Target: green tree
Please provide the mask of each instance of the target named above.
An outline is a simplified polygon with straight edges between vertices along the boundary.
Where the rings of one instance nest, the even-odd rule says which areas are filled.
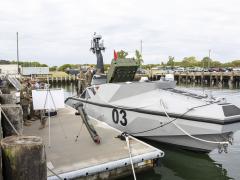
[[[23,67],[48,67],[48,65],[46,64],[42,64],[36,61],[19,61],[19,65],[21,65]],[[11,64],[17,64],[17,61],[11,61]]]
[[[211,67],[221,67],[222,66],[221,62],[217,61],[211,61]]]
[[[53,66],[48,69],[51,71],[56,71],[57,70],[57,66]]]
[[[48,67],[48,65],[46,64],[41,64],[40,67]]]
[[[185,67],[192,67],[197,66],[198,62],[196,59],[196,57],[192,56],[188,57],[185,57],[182,62],[182,66]]]
[[[235,60],[231,62],[233,68],[234,67],[240,67],[240,60]]]
[[[172,56],[169,56],[168,59],[167,65],[172,67],[173,68],[175,64],[174,59],[176,59]]]
[[[141,67],[143,63],[142,54],[137,50],[136,49],[135,54],[136,60],[138,65]]]
[[[70,64],[65,64],[61,66],[57,69],[60,71],[64,71],[68,68],[72,68],[72,65]]]
[[[201,62],[203,68],[210,67],[211,67],[211,59],[208,57],[204,57]]]
[[[123,50],[119,51],[117,53],[119,59],[125,59],[127,56],[128,54],[129,53]]]

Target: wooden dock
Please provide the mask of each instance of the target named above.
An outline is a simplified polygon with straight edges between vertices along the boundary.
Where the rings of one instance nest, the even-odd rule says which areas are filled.
[[[52,172],[48,171],[48,179],[59,179],[58,175],[63,179],[108,179],[125,176],[131,174],[131,165],[127,145],[125,140],[120,140],[117,136],[121,134],[121,132],[108,126],[107,124],[99,121],[92,121],[96,130],[101,138],[101,144],[95,144],[90,137],[80,117],[75,115],[76,110],[66,105],[66,108],[59,110],[57,116],[51,118],[50,122],[51,122],[50,128],[51,132],[50,147],[49,144],[49,128],[47,127],[39,131],[40,121],[36,121],[29,127],[25,127],[23,134],[26,135],[30,135],[39,136],[43,138],[46,149],[48,169],[49,167]],[[136,171],[140,171],[148,168],[152,168],[157,160],[165,155],[162,151],[134,138],[130,139],[131,152],[134,165]],[[76,140],[76,135],[79,138]]]
[[[230,87],[230,88],[235,87],[239,87],[240,85],[240,72],[175,72],[173,73],[174,77],[175,81],[176,80],[178,84],[199,84],[211,86],[221,86],[219,87],[226,85]],[[162,77],[163,77],[167,74],[166,72],[158,71],[153,71],[148,75],[151,80],[158,80]]]

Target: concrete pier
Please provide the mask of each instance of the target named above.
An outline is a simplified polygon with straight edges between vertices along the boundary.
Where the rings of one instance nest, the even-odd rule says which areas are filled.
[[[78,178],[83,179],[109,179],[123,176],[131,174],[131,165],[126,141],[115,137],[121,134],[121,132],[108,126],[104,122],[94,121],[92,122],[101,139],[101,143],[97,146],[91,139],[80,117],[75,115],[76,110],[66,105],[66,108],[59,110],[57,116],[50,119],[51,123],[50,127],[51,133],[51,142],[49,145],[49,126],[39,131],[40,122],[36,121],[29,127],[25,127],[23,134],[26,135],[31,135],[43,137],[43,141],[46,147],[47,163],[50,170],[48,172],[48,179],[59,179],[57,176],[68,179]],[[134,138],[130,138],[130,143],[132,158],[136,172],[142,170],[153,167],[155,161],[164,156],[164,152]]]

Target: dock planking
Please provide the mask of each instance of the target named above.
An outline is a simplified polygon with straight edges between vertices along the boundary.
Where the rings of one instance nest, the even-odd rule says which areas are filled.
[[[82,121],[80,117],[75,115],[76,110],[68,106],[63,109],[58,110],[58,115],[50,119],[51,124],[50,128],[51,132],[50,147],[49,144],[49,130],[48,125],[45,129],[39,130],[40,121],[36,121],[29,127],[25,127],[23,134],[26,135],[42,136],[46,149],[47,159],[48,165],[52,166],[51,170],[62,178],[71,179],[79,178],[82,179],[102,179],[119,177],[131,173],[131,166],[126,141],[115,138],[122,133],[102,122],[92,120],[95,128],[101,138],[101,144],[95,144],[90,137],[84,124],[82,126]],[[131,153],[133,158],[134,165],[137,171],[153,167],[154,163],[154,159],[160,158],[164,156],[163,152],[145,143],[134,138],[130,138]],[[49,171],[48,171],[48,179],[60,179]],[[77,134],[79,136],[75,142]]]

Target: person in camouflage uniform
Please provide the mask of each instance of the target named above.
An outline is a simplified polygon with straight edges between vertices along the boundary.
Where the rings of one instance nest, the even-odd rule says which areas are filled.
[[[23,113],[23,117],[24,125],[26,126],[30,126],[31,124],[30,120],[29,122],[28,119],[28,113],[29,115],[28,110],[29,112],[31,98],[29,92],[29,84],[31,84],[27,81],[26,80],[22,86],[20,93],[20,103],[22,107]]]
[[[34,110],[33,106],[32,95],[32,90],[36,89],[35,86],[36,81],[34,80],[32,80],[30,84],[28,86],[28,93],[30,97],[30,112],[29,119],[32,121],[36,121],[37,120],[36,113]]]
[[[90,86],[91,84],[92,79],[93,75],[93,74],[90,68],[88,68],[86,73],[85,74],[86,78],[86,82],[87,86]]]
[[[78,97],[85,89],[86,87],[86,78],[84,73],[82,72],[84,71],[80,71],[78,79],[77,92]]]

